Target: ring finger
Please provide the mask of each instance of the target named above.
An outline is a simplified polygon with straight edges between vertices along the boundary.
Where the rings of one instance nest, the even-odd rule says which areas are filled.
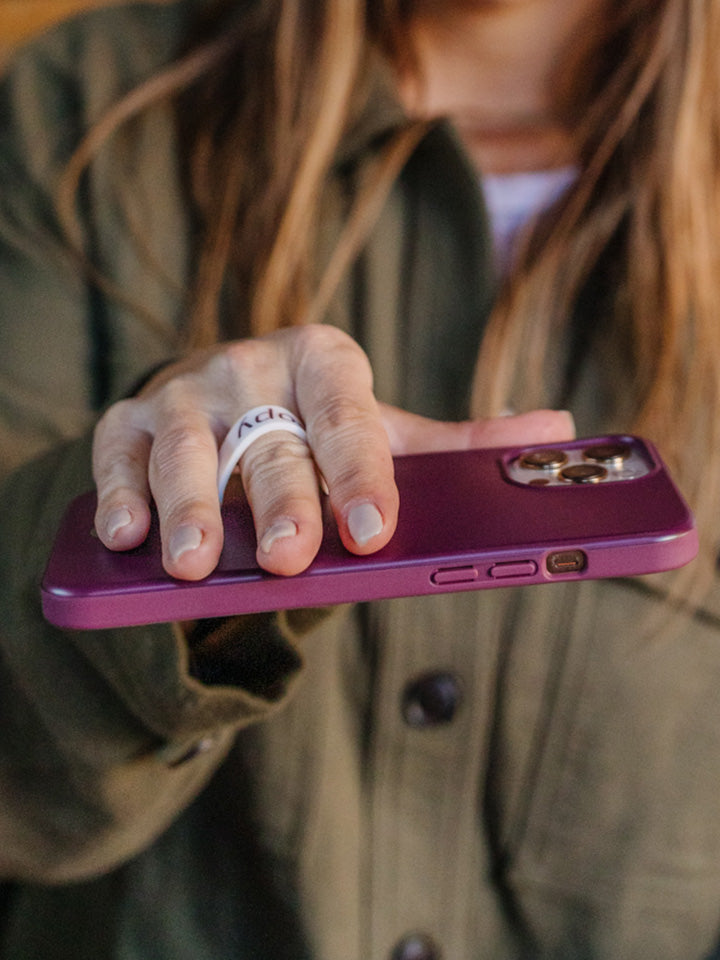
[[[310,447],[304,440],[287,432],[273,432],[257,439],[244,453],[241,462],[241,476],[253,515],[257,537],[257,557],[259,565],[270,572],[285,575],[293,575],[305,569],[317,553],[322,537],[322,520],[320,494],[317,471]]]

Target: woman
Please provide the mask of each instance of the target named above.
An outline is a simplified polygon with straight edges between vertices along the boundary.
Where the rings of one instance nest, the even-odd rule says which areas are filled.
[[[717,209],[720,12],[713,1],[519,0],[494,2],[186,2],[123,6],[81,18],[53,32],[16,58],[2,87],[2,416],[7,477],[2,497],[2,860],[9,887],[3,956],[10,958],[493,958],[703,958],[717,941],[720,879],[718,635],[712,560],[718,472]],[[150,492],[159,510],[166,569],[181,579],[201,578],[215,566],[222,538],[215,484],[218,445],[236,418],[262,404],[281,404],[303,420],[309,440],[274,432],[252,443],[241,463],[264,569],[289,575],[310,563],[319,539],[319,469],[348,549],[376,551],[391,537],[397,509],[389,454],[417,449],[568,438],[568,414],[542,410],[491,421],[479,417],[544,405],[569,407],[582,434],[639,428],[658,441],[696,507],[705,541],[689,605],[675,580],[570,584],[103,632],[61,633],[42,622],[36,587],[61,511],[94,478],[98,488],[97,534],[111,550],[131,549],[146,535]],[[522,186],[521,227],[503,225]]]

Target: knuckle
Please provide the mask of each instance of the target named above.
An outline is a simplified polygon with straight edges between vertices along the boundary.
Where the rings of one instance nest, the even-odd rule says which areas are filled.
[[[135,420],[138,403],[137,399],[131,398],[118,401],[106,410],[95,425],[94,435],[97,440],[133,424]]]
[[[237,340],[224,346],[223,350],[213,359],[209,374],[216,390],[221,389],[224,402],[241,411],[262,402],[289,403],[293,392],[291,380],[287,365],[287,356],[273,338]]]
[[[380,484],[384,485],[391,475],[382,469],[382,461],[359,458],[352,461],[348,460],[336,462],[331,481],[334,493],[342,499],[350,497],[357,493],[376,488]]]
[[[146,450],[130,447],[120,450],[114,451],[112,457],[105,460],[100,460],[96,463],[94,472],[96,483],[101,486],[103,499],[111,499],[116,495],[118,490],[132,485],[146,474]]]
[[[156,436],[152,450],[151,462],[154,470],[161,476],[181,473],[188,464],[195,464],[207,458],[215,457],[217,452],[213,439],[205,432],[182,425],[175,425]]]
[[[271,486],[272,480],[278,477],[290,478],[294,468],[307,463],[311,458],[309,447],[299,438],[281,434],[265,443],[259,440],[250,446],[243,455],[241,464],[244,476],[256,483]]]
[[[296,328],[295,337],[296,348],[302,350],[322,350],[328,347],[339,348],[348,343],[352,344],[354,342],[350,336],[338,328],[328,324],[308,324]]]
[[[221,375],[236,383],[242,383],[264,378],[272,370],[276,370],[279,360],[276,349],[270,345],[268,341],[255,339],[233,341],[227,345],[224,351],[215,358],[214,362],[222,372]]]
[[[287,392],[293,388],[289,381],[293,377],[317,384],[318,389],[330,391],[338,378],[338,370],[352,368],[353,381],[372,385],[372,371],[366,354],[355,340],[339,328],[324,324],[312,324],[278,331],[265,337],[238,340],[227,343],[209,362],[209,372],[216,382],[225,384],[230,391],[256,392],[258,388],[278,394],[265,398],[277,402],[287,402]]]
[[[348,443],[353,445],[366,442],[377,435],[377,431],[371,428],[371,412],[360,405],[356,399],[346,395],[337,395],[330,398],[315,415],[312,426],[313,434],[323,437],[327,443],[344,445]]]
[[[183,374],[169,380],[159,388],[155,396],[153,406],[157,409],[159,416],[176,416],[186,410],[197,409],[200,405],[195,378],[191,375]]]
[[[342,497],[351,495],[353,491],[362,490],[386,482],[393,474],[392,458],[387,436],[380,422],[355,404],[342,401],[336,404],[330,404],[320,413],[319,422],[313,423],[313,436],[322,436],[321,469],[335,491]]]
[[[250,500],[257,506],[261,505],[264,511],[278,510],[284,500],[298,495],[306,490],[306,484],[311,483],[314,492],[317,485],[314,463],[308,446],[298,439],[289,436],[264,445],[259,440],[247,450],[241,461],[241,468],[243,484]]]
[[[195,520],[206,515],[207,504],[192,491],[171,491],[164,499],[162,504],[158,504],[158,510],[161,515],[161,520],[170,525],[179,525],[185,522]]]
[[[317,357],[332,361],[334,366],[339,359],[344,363],[349,362],[356,364],[359,370],[370,373],[371,369],[368,358],[361,346],[347,333],[332,325],[320,324],[313,324],[297,328],[295,347],[296,355],[299,364],[305,364],[308,360],[315,361]]]

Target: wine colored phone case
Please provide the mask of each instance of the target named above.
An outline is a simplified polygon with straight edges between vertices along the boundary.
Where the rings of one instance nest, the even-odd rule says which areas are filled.
[[[371,556],[358,557],[345,550],[329,515],[320,554],[305,572],[290,578],[264,573],[255,562],[256,541],[249,509],[243,498],[227,499],[224,504],[225,544],[217,569],[200,583],[172,579],[162,568],[157,525],[141,547],[125,553],[110,552],[93,532],[94,494],[88,493],[72,502],[59,530],[41,588],[46,619],[62,627],[84,629],[222,616],[278,609],[556,581],[639,575],[671,569],[689,562],[697,553],[697,536],[691,512],[674,485],[653,445],[635,436],[610,436],[562,444],[412,455],[395,459],[396,478],[400,493],[400,512],[397,530],[389,545]]]

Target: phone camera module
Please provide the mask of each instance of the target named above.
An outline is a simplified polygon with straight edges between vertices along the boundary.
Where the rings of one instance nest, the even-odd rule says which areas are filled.
[[[528,447],[515,453],[513,457],[505,462],[505,470],[509,479],[525,486],[536,488],[562,487],[636,480],[648,474],[653,465],[642,447],[635,439],[622,436],[607,436],[602,438],[581,440],[559,447],[544,446]]]
[[[556,470],[563,466],[567,461],[567,456],[564,451],[557,449],[543,449],[530,452],[524,455],[520,458],[519,463],[522,468],[536,470]]]

